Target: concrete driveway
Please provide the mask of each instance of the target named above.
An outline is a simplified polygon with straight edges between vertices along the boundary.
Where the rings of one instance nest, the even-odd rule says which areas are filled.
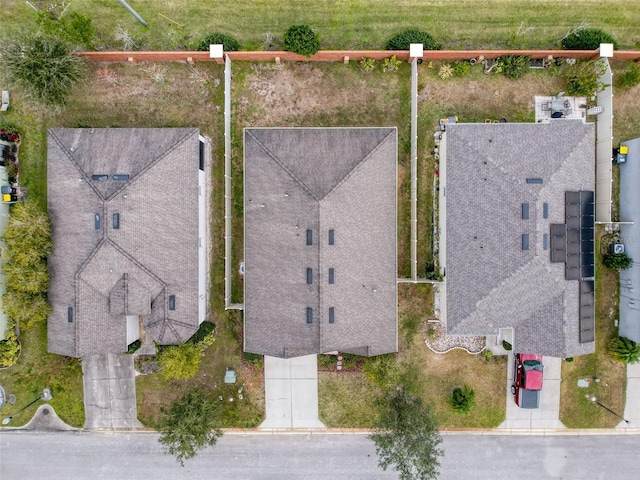
[[[542,363],[544,367],[543,386],[540,399],[540,407],[536,409],[527,409],[519,408],[515,403],[511,390],[514,377],[514,355],[511,351],[508,356],[508,367],[506,393],[507,397],[506,414],[506,420],[497,428],[518,429],[559,429],[566,428],[559,419],[560,387],[562,358],[543,357]]]
[[[318,418],[318,393],[317,354],[287,359],[264,356],[265,385],[265,402],[266,418],[259,428],[264,429],[325,428]]]
[[[104,355],[88,355],[83,357],[82,364],[84,389],[85,421],[84,429],[133,429],[143,426],[137,419],[134,360],[132,355],[120,354],[106,354]]]
[[[626,422],[622,421],[615,428],[621,428],[640,427],[640,363],[627,365],[627,378],[626,401],[623,417],[633,423],[629,426]]]

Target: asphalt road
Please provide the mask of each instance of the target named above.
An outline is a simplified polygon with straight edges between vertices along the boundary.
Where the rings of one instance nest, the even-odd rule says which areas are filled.
[[[293,434],[289,435],[225,435],[215,447],[204,451],[181,467],[169,456],[163,454],[155,434],[143,433],[134,434],[1,432],[0,437],[0,479],[128,479],[243,479],[260,480],[307,479],[396,479],[395,473],[379,471],[373,446],[364,435]],[[511,479],[528,480],[638,478],[637,456],[639,437],[634,435],[621,436],[523,436],[493,435],[489,436],[447,435],[444,439],[445,456],[442,462],[440,479]]]

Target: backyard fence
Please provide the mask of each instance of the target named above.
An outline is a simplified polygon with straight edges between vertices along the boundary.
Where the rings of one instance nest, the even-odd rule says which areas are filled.
[[[409,61],[409,51],[405,50],[398,51],[378,50],[322,50],[311,56],[307,57],[286,51],[253,51],[225,52],[228,58],[234,61],[274,62],[289,61],[313,62],[317,61],[334,62],[358,61],[364,58],[381,60],[395,55],[398,60]],[[599,50],[594,50],[436,50],[425,50],[423,54],[423,61],[452,60],[472,60],[493,59],[508,55],[529,56],[534,59],[565,58],[588,59],[596,59],[600,57]],[[208,51],[134,51],[106,52],[77,52],[76,54],[94,62],[185,62],[190,63],[212,61],[223,64],[224,58],[211,58]],[[613,60],[631,60],[640,61],[640,50],[633,50],[623,51],[614,51]]]

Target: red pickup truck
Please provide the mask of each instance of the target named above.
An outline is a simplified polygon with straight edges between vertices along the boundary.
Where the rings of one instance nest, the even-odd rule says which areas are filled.
[[[514,395],[515,403],[522,408],[533,409],[539,407],[540,399],[540,393],[543,383],[543,372],[542,357],[537,355],[527,354],[515,354],[514,377],[514,383],[511,388],[512,394]]]

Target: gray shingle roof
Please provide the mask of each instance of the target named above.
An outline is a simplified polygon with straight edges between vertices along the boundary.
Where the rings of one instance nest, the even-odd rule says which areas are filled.
[[[375,355],[397,351],[396,288],[396,176],[397,136],[395,128],[294,128],[290,129],[245,129],[244,211],[245,215],[245,351],[279,357],[289,357],[337,350],[364,355]],[[329,268],[334,268],[335,284],[328,284]],[[328,245],[329,230],[334,230],[335,245]],[[306,245],[307,229],[312,231],[312,246]],[[329,324],[329,307],[334,309],[335,323]],[[313,322],[307,323],[307,308],[312,308]],[[311,268],[312,284],[307,284],[307,268]]]
[[[594,342],[580,344],[578,332],[579,282],[565,280],[565,263],[551,263],[549,250],[543,250],[543,235],[549,234],[550,223],[565,223],[565,191],[595,190],[595,143],[594,124],[563,120],[546,124],[459,124],[446,126],[446,318],[448,334],[496,334],[500,327],[515,327],[515,351],[561,357],[593,352]],[[529,203],[529,220],[522,219],[522,203]],[[522,250],[522,234],[529,234],[529,250]],[[527,184],[526,178],[542,178],[542,184]],[[543,204],[548,203],[549,218],[543,218]]]
[[[49,351],[75,357],[96,353],[119,353],[127,350],[125,315],[145,315],[145,332],[161,344],[179,343],[189,338],[198,328],[198,180],[199,142],[197,129],[49,129],[48,134],[48,203],[53,232],[54,251],[48,262],[51,275],[49,297],[53,310],[48,322]],[[169,312],[167,302],[168,295],[176,295],[176,309]],[[113,214],[119,214],[119,229],[113,228]],[[73,308],[73,322],[68,321],[68,307]],[[113,175],[129,175],[127,180],[116,180]],[[107,180],[94,179],[93,175],[108,175]],[[100,227],[95,229],[96,215],[100,215]]]

